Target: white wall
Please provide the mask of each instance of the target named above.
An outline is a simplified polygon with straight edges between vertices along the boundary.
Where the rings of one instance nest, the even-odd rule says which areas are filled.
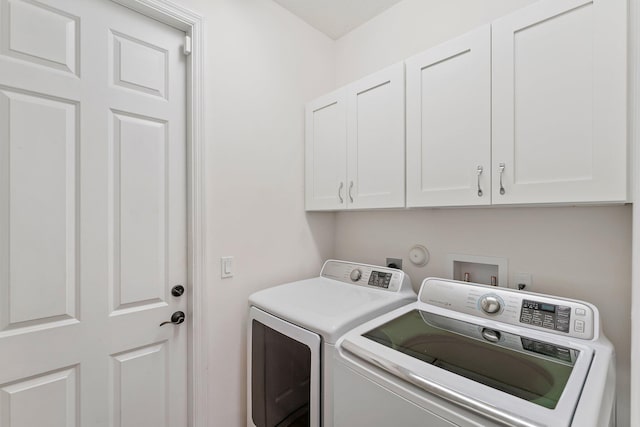
[[[385,257],[402,257],[408,265],[408,250],[413,244],[420,243],[428,247],[433,258],[426,268],[414,268],[409,265],[407,270],[416,286],[425,277],[446,275],[446,254],[452,253],[508,257],[511,280],[516,272],[532,273],[534,291],[591,301],[600,308],[605,331],[616,347],[618,368],[618,426],[629,426],[631,251],[631,208],[627,206],[597,207],[487,208],[483,209],[431,209],[377,212],[343,212],[336,215],[336,257],[376,264],[384,263]],[[530,4],[534,0],[405,0],[336,41],[336,83],[340,86],[465,32],[511,11]]]
[[[318,275],[322,262],[333,253],[334,215],[304,214],[304,103],[334,87],[334,60],[333,41],[302,22],[270,0],[174,0],[206,18],[206,118],[207,191],[208,297],[205,306],[209,328],[209,418],[211,426],[246,426],[245,385],[246,320],[248,295],[257,290],[285,282]],[[235,256],[235,277],[220,280],[220,256]]]
[[[336,77],[338,86],[342,85],[420,52],[524,6],[536,2],[532,0],[404,0],[339,39],[336,44]]]

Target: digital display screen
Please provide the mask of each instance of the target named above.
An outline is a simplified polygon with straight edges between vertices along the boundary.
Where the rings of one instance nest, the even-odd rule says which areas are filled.
[[[551,312],[555,312],[556,308],[556,306],[555,305],[540,303],[539,309],[543,311]]]

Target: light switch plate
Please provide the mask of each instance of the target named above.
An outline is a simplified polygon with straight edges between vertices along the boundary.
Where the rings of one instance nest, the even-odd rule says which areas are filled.
[[[221,278],[226,278],[233,277],[233,258],[234,257],[231,256],[227,257],[221,257]]]

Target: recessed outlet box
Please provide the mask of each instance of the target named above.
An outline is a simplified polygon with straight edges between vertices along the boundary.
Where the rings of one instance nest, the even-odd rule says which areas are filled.
[[[464,281],[468,277],[469,282],[491,285],[495,283],[495,286],[508,287],[508,261],[506,258],[481,256],[460,254],[448,254],[448,261],[449,277],[455,280]]]
[[[389,267],[395,268],[401,270],[402,270],[402,259],[400,258],[386,258],[386,266]],[[393,263],[393,267],[392,266]]]

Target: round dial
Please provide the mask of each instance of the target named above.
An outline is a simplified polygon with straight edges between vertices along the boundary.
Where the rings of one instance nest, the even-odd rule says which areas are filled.
[[[493,314],[497,313],[501,310],[502,306],[502,301],[498,296],[494,295],[484,295],[480,300],[480,306],[485,313],[489,314]]]
[[[501,337],[501,333],[498,331],[492,330],[487,328],[483,328],[481,332],[482,336],[488,341],[495,343],[499,342]]]
[[[351,280],[355,282],[359,281],[362,276],[362,273],[360,269],[353,269],[350,275]]]

